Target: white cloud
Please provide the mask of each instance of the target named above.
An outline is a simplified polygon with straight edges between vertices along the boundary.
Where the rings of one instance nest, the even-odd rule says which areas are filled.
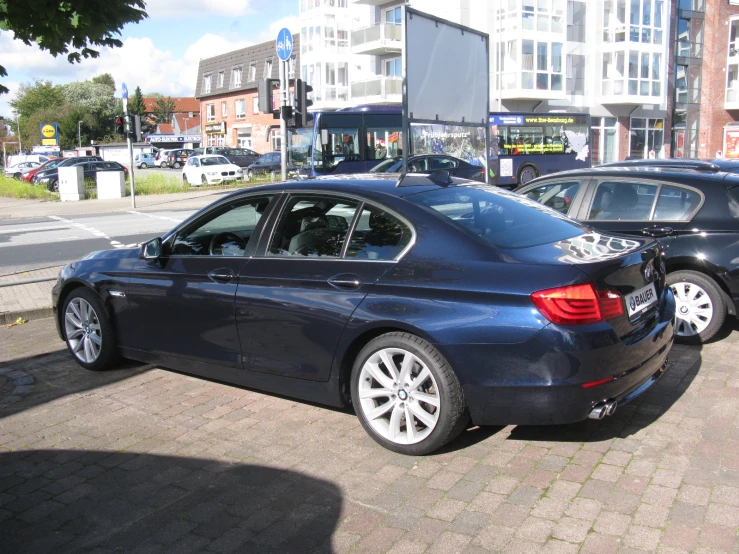
[[[276,39],[278,32],[284,27],[288,28],[293,35],[299,33],[300,29],[300,22],[298,16],[290,16],[271,22],[268,29],[262,32],[259,37],[259,41],[262,42]]]
[[[221,15],[233,17],[243,15],[248,12],[249,6],[252,0],[147,0],[146,5],[146,10],[151,19],[199,17],[205,15]]]

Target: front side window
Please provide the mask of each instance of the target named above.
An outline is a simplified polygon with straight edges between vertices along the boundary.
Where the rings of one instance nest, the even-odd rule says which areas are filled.
[[[311,196],[293,196],[287,203],[274,232],[268,252],[269,256],[287,256],[339,258],[351,223],[355,216],[359,202],[331,197]]]
[[[203,220],[197,221],[193,225],[178,232],[174,240],[171,251],[173,256],[243,256],[252,235],[271,200],[272,196],[263,196],[234,202],[216,209]]]
[[[577,193],[581,185],[581,181],[562,181],[538,186],[524,193],[526,197],[567,215],[571,209],[572,201]]]
[[[365,206],[353,231],[346,254],[347,258],[383,260],[393,260],[409,245],[412,239],[412,232],[409,226],[385,211],[373,206]]]

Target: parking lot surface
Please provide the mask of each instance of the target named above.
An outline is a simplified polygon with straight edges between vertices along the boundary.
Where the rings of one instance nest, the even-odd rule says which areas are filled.
[[[128,363],[113,371],[93,374],[78,367],[57,337],[50,318],[0,330],[0,534],[3,552],[111,552],[350,552],[437,553],[505,551],[514,552],[738,552],[739,512],[739,327],[734,320],[719,340],[701,347],[674,346],[667,372],[647,393],[609,418],[556,427],[472,428],[436,455],[416,458],[395,454],[379,447],[367,436],[353,414],[200,379],[150,365]]]

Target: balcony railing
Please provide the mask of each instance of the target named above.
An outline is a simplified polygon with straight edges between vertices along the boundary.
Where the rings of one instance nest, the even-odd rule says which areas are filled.
[[[353,101],[359,99],[381,101],[388,100],[390,96],[400,96],[402,92],[402,79],[383,77],[364,81],[353,82],[351,85],[351,97]]]
[[[371,26],[355,30],[351,32],[351,44],[352,50],[358,53],[371,53],[375,49],[386,50],[389,48],[400,50],[402,37],[402,30],[401,26],[391,23],[380,23]]]

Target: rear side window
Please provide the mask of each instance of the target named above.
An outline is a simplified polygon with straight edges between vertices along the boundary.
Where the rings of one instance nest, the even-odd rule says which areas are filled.
[[[697,192],[672,186],[663,186],[660,191],[653,220],[662,220],[688,221],[700,203],[701,197]]]
[[[659,185],[655,185],[622,181],[602,181],[598,183],[588,218],[590,220],[619,221],[649,221]]]
[[[402,252],[412,239],[411,229],[403,222],[381,209],[372,206],[368,206],[363,209],[352,236],[346,254],[347,258],[386,260],[392,260]]]
[[[526,197],[558,211],[564,214],[568,214],[572,204],[572,201],[580,188],[582,182],[578,181],[564,181],[562,182],[550,183],[538,186],[524,193]]]
[[[521,196],[490,187],[480,186],[458,186],[432,190],[407,197],[409,201],[431,210],[441,218],[461,230],[470,237],[499,248],[521,248],[556,242],[581,235],[589,230],[555,211]]]

